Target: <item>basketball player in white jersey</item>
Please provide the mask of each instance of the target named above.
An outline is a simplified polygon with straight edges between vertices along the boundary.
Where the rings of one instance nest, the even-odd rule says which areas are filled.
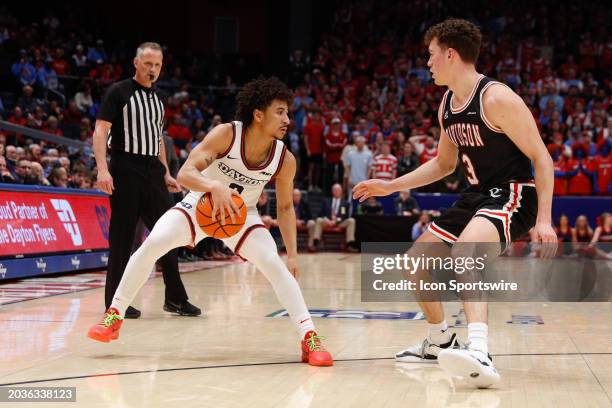
[[[540,241],[545,244],[542,255],[548,257],[553,255],[557,245],[557,238],[551,223],[552,194],[554,181],[552,160],[540,136],[533,116],[521,98],[508,87],[477,72],[475,66],[481,44],[481,32],[473,23],[458,19],[449,19],[430,28],[424,36],[430,55],[428,64],[436,85],[449,87],[440,104],[438,117],[441,127],[441,136],[437,156],[408,174],[393,180],[367,180],[354,187],[354,198],[364,200],[372,196],[384,196],[396,191],[420,187],[441,179],[454,171],[459,157],[470,185],[455,204],[434,221],[416,242],[423,244],[446,243],[452,247],[452,256],[475,258],[472,243],[489,243],[488,248],[495,247],[494,256],[532,228]],[[449,331],[441,301],[419,301],[428,321],[429,333],[425,340],[398,353],[396,359],[403,362],[438,362],[442,368],[478,387],[490,387],[501,380],[488,352],[487,302],[471,298],[462,302],[468,322],[468,343],[462,348],[456,338],[456,334]]]
[[[191,191],[184,199],[160,218],[143,244],[131,257],[109,309],[100,323],[91,327],[87,335],[94,340],[106,342],[118,338],[125,310],[145,283],[157,259],[170,250],[182,246],[193,246],[207,236],[196,223],[195,212],[198,201],[204,193],[210,193],[213,201],[213,219],[219,211],[223,225],[228,213],[233,223],[238,209],[231,198],[233,194],[241,195],[247,207],[246,223],[237,234],[223,240],[236,254],[256,266],[270,282],[280,302],[286,309],[301,335],[302,361],[317,366],[332,366],[333,362],[331,354],[325,350],[315,329],[296,279],[298,272],[297,262],[296,221],[292,198],[296,161],[282,141],[289,125],[288,110],[293,96],[287,87],[276,78],[261,77],[246,84],[237,97],[237,121],[216,126],[190,154],[178,174],[177,181]],[[287,267],[277,252],[276,244],[257,213],[256,203],[265,185],[274,178],[276,182],[277,212],[278,222],[287,251]]]

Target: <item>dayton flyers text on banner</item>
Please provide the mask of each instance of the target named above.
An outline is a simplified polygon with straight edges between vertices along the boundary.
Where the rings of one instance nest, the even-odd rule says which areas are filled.
[[[38,254],[55,252],[108,249],[108,224],[110,210],[108,197],[97,193],[87,194],[66,194],[64,190],[57,193],[46,190],[28,191],[8,191],[0,190],[0,257],[10,257],[19,255]]]

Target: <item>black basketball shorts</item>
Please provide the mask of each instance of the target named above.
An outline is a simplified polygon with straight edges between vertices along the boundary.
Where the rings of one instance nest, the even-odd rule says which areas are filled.
[[[535,224],[537,213],[537,197],[535,185],[533,181],[525,183],[513,182],[505,183],[485,191],[463,193],[453,206],[441,214],[428,228],[431,233],[445,242],[451,245],[456,242],[463,230],[473,217],[483,217],[489,220],[494,224],[498,231],[502,248],[507,248],[509,244],[525,235]]]

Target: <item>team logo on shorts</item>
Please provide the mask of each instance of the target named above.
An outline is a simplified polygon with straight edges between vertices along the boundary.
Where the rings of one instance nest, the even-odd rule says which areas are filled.
[[[491,188],[490,191],[490,196],[494,198],[498,198],[501,197],[501,189],[499,188]]]

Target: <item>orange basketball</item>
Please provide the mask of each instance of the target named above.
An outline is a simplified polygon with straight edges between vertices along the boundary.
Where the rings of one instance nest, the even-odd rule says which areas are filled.
[[[231,237],[240,231],[246,220],[247,214],[246,206],[242,198],[238,195],[232,195],[232,199],[239,209],[238,213],[235,216],[235,223],[232,223],[230,216],[226,212],[225,225],[220,224],[221,218],[220,210],[217,213],[215,219],[211,217],[213,206],[211,194],[206,192],[199,200],[196,209],[196,219],[199,226],[208,236],[219,239]]]

